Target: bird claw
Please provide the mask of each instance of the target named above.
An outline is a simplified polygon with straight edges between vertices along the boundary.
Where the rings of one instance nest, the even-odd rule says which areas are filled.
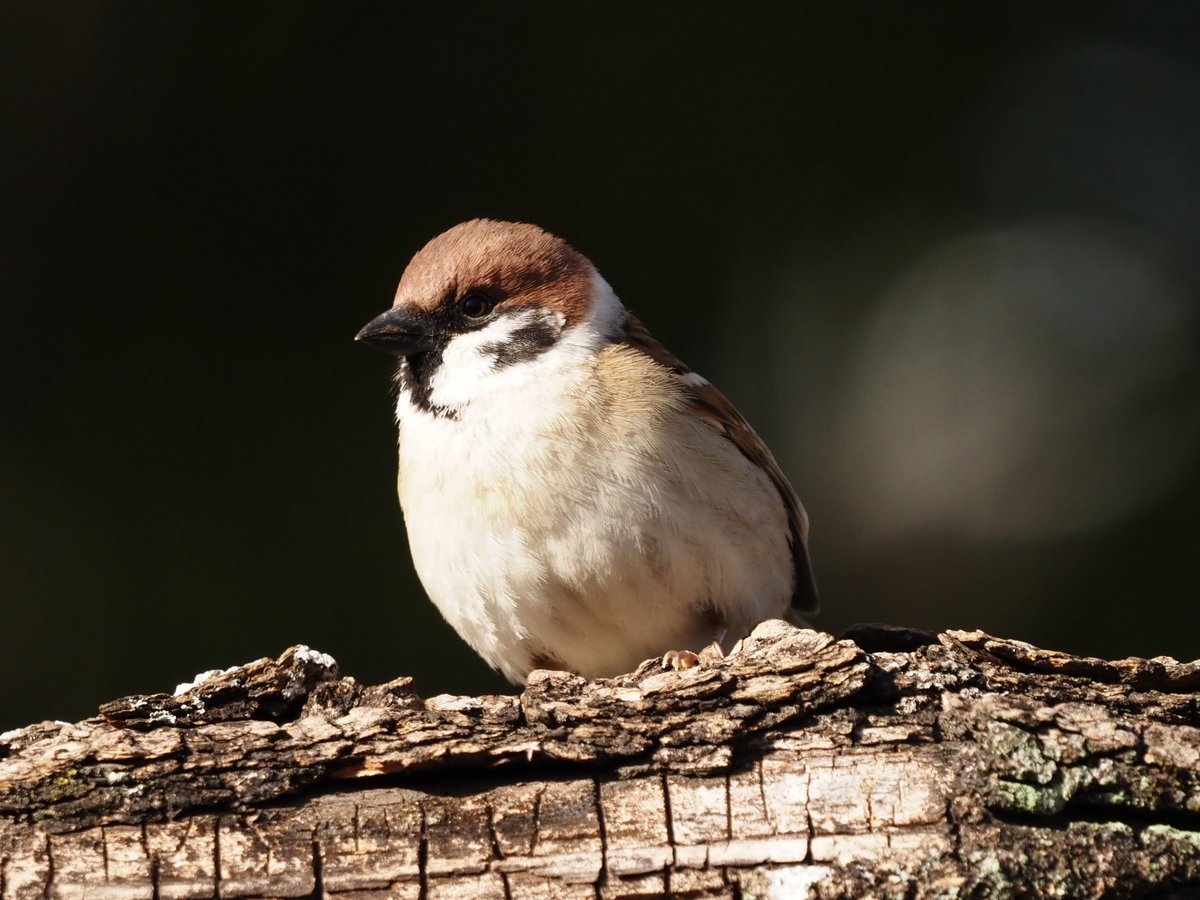
[[[681,671],[697,667],[703,662],[711,663],[722,661],[726,657],[719,644],[715,640],[697,653],[687,650],[671,650],[664,654],[661,661],[661,669]]]
[[[684,650],[682,651],[672,650],[665,653],[661,661],[661,668],[665,670],[673,669],[679,671],[693,668],[699,665],[701,659],[699,655],[691,651]]]

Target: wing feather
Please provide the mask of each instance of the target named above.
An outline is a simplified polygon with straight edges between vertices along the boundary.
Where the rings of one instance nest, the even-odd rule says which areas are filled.
[[[732,442],[747,460],[762,469],[776,489],[784,505],[787,517],[794,570],[792,611],[798,613],[816,613],[819,609],[819,601],[807,547],[808,519],[803,506],[768,448],[727,398],[711,384],[693,373],[682,361],[659,343],[635,316],[628,314],[623,330],[617,337],[618,341],[643,353],[678,376],[682,393],[691,411]]]

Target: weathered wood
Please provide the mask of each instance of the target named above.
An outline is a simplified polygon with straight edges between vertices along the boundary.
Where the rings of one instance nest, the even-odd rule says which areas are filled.
[[[1200,891],[1200,666],[1167,659],[1110,661],[1078,658],[970,631],[938,634],[861,626],[842,639],[773,622],[762,625],[729,659],[676,674],[649,664],[623,678],[591,682],[565,673],[537,672],[521,697],[417,697],[408,678],[368,688],[340,676],[332,659],[304,648],[209,677],[172,695],[125,698],[80,724],[42,723],[0,736],[0,892],[5,898],[404,897],[816,896],[821,897],[1193,896]]]

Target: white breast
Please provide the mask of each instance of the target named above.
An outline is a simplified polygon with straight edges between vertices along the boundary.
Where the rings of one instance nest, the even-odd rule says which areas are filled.
[[[536,358],[493,372],[479,358],[484,339],[449,347],[433,384],[432,401],[455,412],[443,417],[414,407],[402,393],[397,409],[399,428],[399,492],[416,569],[426,590],[445,617],[482,656],[516,682],[524,679],[533,662],[554,660],[584,675],[614,675],[668,649],[698,649],[714,637],[714,618],[724,618],[733,639],[760,620],[786,611],[791,591],[791,560],[783,505],[766,476],[707,425],[685,413],[667,372],[634,351],[605,346],[612,322],[622,308],[599,276],[595,317],[563,332],[557,344]]]

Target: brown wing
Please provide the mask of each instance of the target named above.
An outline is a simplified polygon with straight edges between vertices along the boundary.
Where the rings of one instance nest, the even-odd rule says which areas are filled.
[[[795,576],[792,603],[792,610],[799,613],[816,613],[819,609],[819,601],[807,548],[808,520],[802,505],[768,448],[727,398],[709,383],[682,378],[692,372],[686,365],[652,337],[643,324],[633,314],[628,314],[623,331],[618,337],[619,341],[645,354],[662,366],[679,375],[683,392],[692,411],[709,423],[735,445],[745,458],[763,470],[777,490],[784,504],[788,521]]]

